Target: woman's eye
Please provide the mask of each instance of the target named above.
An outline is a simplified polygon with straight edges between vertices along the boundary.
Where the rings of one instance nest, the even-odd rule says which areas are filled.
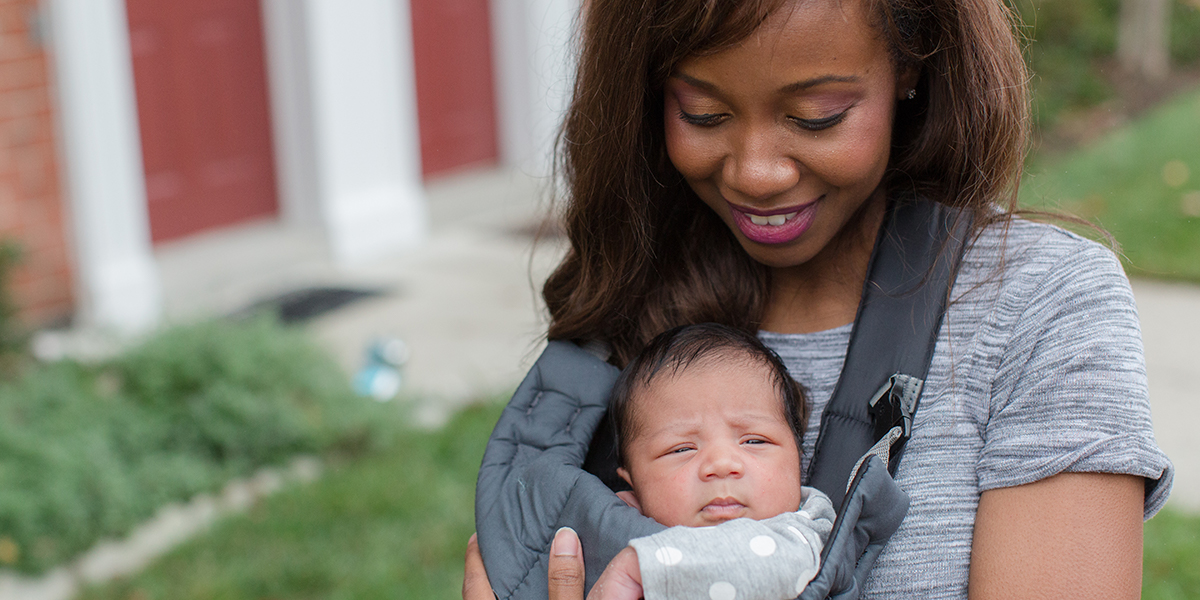
[[[843,120],[847,111],[843,111],[834,115],[828,117],[816,119],[805,119],[794,117],[788,117],[796,124],[803,129],[810,131],[817,131],[826,129],[835,126]]]
[[[708,127],[716,125],[725,120],[726,115],[722,113],[710,113],[696,114],[690,113],[680,110],[678,116],[682,121],[691,125],[702,126]]]

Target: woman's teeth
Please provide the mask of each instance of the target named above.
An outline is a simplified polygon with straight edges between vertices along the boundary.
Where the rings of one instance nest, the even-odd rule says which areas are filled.
[[[748,216],[753,224],[763,226],[761,225],[779,226],[783,225],[797,215],[799,211],[790,213],[767,216],[763,216],[748,214]]]

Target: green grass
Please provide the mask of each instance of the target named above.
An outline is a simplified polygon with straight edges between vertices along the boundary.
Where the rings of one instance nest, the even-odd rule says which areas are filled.
[[[174,551],[140,576],[86,592],[81,598],[89,600],[182,600],[287,599],[456,598],[460,595],[463,551],[473,526],[473,495],[475,479],[486,441],[502,407],[497,403],[468,408],[438,433],[411,431],[399,435],[393,447],[334,469],[313,485],[279,493],[244,515],[223,521],[207,535]]]
[[[310,486],[282,492],[246,514],[223,521],[211,533],[178,549],[137,577],[86,591],[82,600],[174,600],[438,598],[459,598],[465,542],[473,529],[473,493],[475,477],[488,434],[501,409],[499,403],[476,406],[459,415],[439,433],[406,432],[390,450],[340,467]],[[1200,599],[1200,518],[1167,509],[1146,524],[1144,598],[1157,600]]]
[[[1200,515],[1187,515],[1169,510],[1165,510],[1145,524],[1144,572],[1142,597],[1146,600],[1179,600],[1200,598],[1200,519]]]
[[[35,574],[67,561],[103,538],[120,537],[164,504],[220,489],[229,479],[246,475],[263,466],[283,463],[298,454],[355,454],[383,444],[395,428],[383,406],[354,396],[338,365],[311,343],[304,331],[284,327],[265,317],[241,322],[215,322],[168,329],[118,357],[98,365],[64,361],[45,365],[26,360],[13,381],[0,381],[0,567]]]
[[[1060,210],[1089,220],[1110,232],[1120,244],[1128,272],[1138,275],[1200,281],[1200,142],[1200,89],[1181,96],[1109,135],[1094,145],[1063,156],[1032,159],[1021,192],[1021,204],[1030,208]]]

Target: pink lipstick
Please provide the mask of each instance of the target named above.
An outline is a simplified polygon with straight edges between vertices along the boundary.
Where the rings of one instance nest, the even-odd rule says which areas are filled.
[[[734,222],[743,235],[752,241],[763,244],[781,244],[789,242],[801,236],[811,226],[821,197],[807,204],[766,211],[752,209],[729,203]]]

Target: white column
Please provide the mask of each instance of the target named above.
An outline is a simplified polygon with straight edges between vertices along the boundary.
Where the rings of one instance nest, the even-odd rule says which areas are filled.
[[[281,217],[287,225],[309,229],[320,229],[323,223],[320,205],[311,93],[310,66],[304,6],[294,0],[262,0],[263,29],[273,133],[276,178]]]
[[[574,79],[575,63],[574,57],[576,24],[580,8],[580,0],[492,0],[490,7],[492,16],[501,156],[504,163],[515,166],[535,176],[549,175],[555,138],[569,102]]]
[[[407,0],[304,0],[316,168],[317,199],[335,259],[348,264],[383,256],[419,242],[426,232],[427,215],[421,176],[410,14]]]
[[[127,333],[143,331],[157,323],[161,313],[161,291],[151,245],[127,19],[123,0],[48,0],[49,13],[67,193],[70,202],[77,281],[77,298],[81,325]]]

